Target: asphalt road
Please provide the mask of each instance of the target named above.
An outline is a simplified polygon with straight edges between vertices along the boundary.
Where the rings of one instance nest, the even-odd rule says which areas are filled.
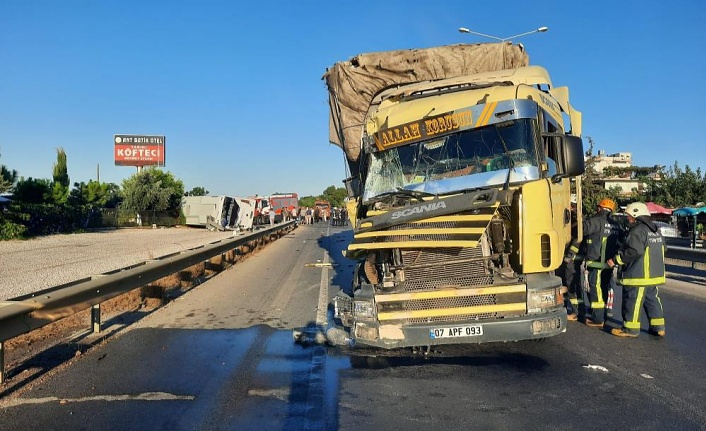
[[[700,274],[671,268],[675,272],[661,294],[665,306],[668,336],[662,340],[643,333],[638,339],[622,339],[572,321],[566,333],[542,342],[505,343],[443,349],[432,357],[407,352],[403,355],[368,357],[312,344],[294,344],[291,329],[320,324],[328,319],[325,309],[330,296],[350,282],[351,263],[340,256],[351,231],[322,225],[301,226],[256,254],[137,323],[131,328],[0,401],[0,422],[3,430],[98,430],[401,430],[405,429],[450,430],[570,430],[577,429],[692,430],[706,429],[706,328],[704,284]]]

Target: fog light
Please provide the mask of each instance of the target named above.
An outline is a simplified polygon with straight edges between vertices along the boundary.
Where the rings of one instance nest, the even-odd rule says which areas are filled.
[[[366,339],[373,340],[378,339],[379,335],[378,334],[378,329],[375,327],[369,327],[364,325],[356,324],[354,333],[356,338]]]

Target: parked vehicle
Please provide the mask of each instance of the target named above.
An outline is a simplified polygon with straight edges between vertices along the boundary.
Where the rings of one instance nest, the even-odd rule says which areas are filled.
[[[655,225],[659,228],[660,232],[663,237],[675,238],[680,236],[676,227],[668,223],[659,221],[654,221]]]

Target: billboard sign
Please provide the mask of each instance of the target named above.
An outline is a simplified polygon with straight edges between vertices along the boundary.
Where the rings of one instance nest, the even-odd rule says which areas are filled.
[[[165,136],[147,135],[114,135],[114,155],[115,165],[120,166],[165,166]]]

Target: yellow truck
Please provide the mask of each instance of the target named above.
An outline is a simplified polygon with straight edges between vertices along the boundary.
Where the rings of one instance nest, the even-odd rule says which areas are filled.
[[[554,88],[546,69],[531,65],[523,46],[506,43],[468,44],[362,54],[329,67],[323,77],[329,93],[330,117],[330,141],[345,150],[347,162],[348,215],[353,223],[353,237],[345,253],[358,261],[350,290],[344,289],[332,300],[337,326],[328,335],[333,342],[386,349],[547,338],[567,330],[561,278],[555,275],[571,237],[571,196],[573,187],[580,193],[580,177],[584,170],[584,152],[581,137],[581,113],[571,107],[567,87]]]

